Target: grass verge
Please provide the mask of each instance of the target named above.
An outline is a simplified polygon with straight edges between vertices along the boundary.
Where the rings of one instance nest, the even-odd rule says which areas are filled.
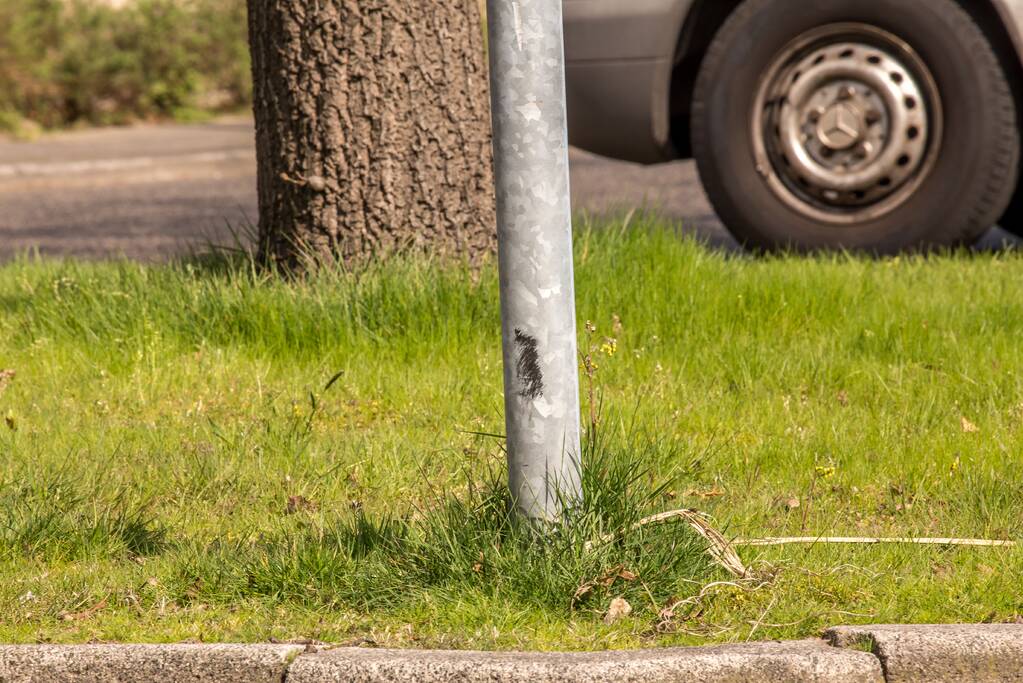
[[[653,511],[681,507],[703,508],[730,535],[965,536],[1020,539],[1023,522],[1023,363],[1017,350],[1023,322],[1019,257],[1012,254],[875,260],[844,257],[747,259],[709,251],[655,218],[581,225],[577,235],[578,309],[594,330],[583,334],[603,418],[598,438],[588,433],[588,502],[572,532],[537,545],[505,515],[501,442],[478,434],[503,431],[496,272],[399,260],[358,275],[328,271],[298,283],[264,279],[242,261],[202,260],[173,265],[18,260],[0,268],[0,368],[15,371],[0,382],[0,500],[0,641],[315,639],[445,647],[582,649],[805,636],[837,621],[1007,621],[1023,615],[1023,554],[1017,549],[886,546],[744,549],[759,578],[736,583],[708,564],[698,540],[679,526],[645,530],[587,554],[583,543]],[[628,600],[632,614],[605,624],[612,599]]]

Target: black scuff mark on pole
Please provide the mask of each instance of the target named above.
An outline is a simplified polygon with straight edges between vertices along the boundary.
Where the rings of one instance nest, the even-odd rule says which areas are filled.
[[[516,365],[517,376],[522,386],[519,394],[523,399],[534,400],[543,396],[544,386],[537,340],[533,337],[524,333],[519,329],[515,329],[515,342],[518,349],[518,357]]]

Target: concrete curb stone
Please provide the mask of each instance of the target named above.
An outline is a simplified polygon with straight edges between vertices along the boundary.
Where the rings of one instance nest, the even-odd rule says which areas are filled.
[[[1023,681],[1023,625],[1003,624],[977,625],[893,625],[843,626],[830,629],[825,634],[833,646],[841,648],[869,647],[880,661],[888,683],[924,683],[943,681],[969,681],[973,683],[993,683],[1007,681]]]
[[[142,681],[149,683],[191,682],[246,683],[282,683],[289,665],[306,648],[295,645],[207,645],[178,644],[174,645],[83,645],[79,646],[43,645],[0,646],[0,683],[124,683]]]
[[[822,641],[808,640],[795,642],[663,649],[632,652],[606,652],[573,654],[456,652],[339,648],[299,657],[289,669],[287,683],[389,683],[403,681],[424,681],[470,683],[509,683],[513,681],[528,681],[532,683],[590,683],[608,681],[632,683],[661,683],[695,681],[706,683],[745,683],[749,681],[768,683],[810,682],[815,683],[878,683],[884,681],[877,657],[865,652],[832,648]]]
[[[589,683],[599,681],[663,683],[697,680],[709,683],[737,683],[741,681],[835,683],[928,683],[932,681],[1023,682],[1023,625],[887,625],[834,627],[825,633],[829,642],[813,640],[618,652],[566,653],[454,652],[344,648],[308,649],[301,645],[32,645],[0,646],[0,683],[125,683],[216,682],[233,683],[383,683],[413,681],[510,683],[515,680],[542,683]]]

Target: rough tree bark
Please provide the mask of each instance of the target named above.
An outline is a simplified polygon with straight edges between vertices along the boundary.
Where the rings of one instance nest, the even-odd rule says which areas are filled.
[[[290,267],[302,266],[305,253],[353,262],[409,249],[477,257],[495,248],[495,222],[487,74],[478,0],[248,0],[257,137],[260,252],[266,260]]]

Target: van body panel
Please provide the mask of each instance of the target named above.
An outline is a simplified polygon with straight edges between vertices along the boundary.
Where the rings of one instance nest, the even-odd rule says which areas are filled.
[[[568,108],[570,140],[574,145],[602,155],[642,163],[656,163],[678,157],[671,143],[671,124],[669,116],[669,94],[675,55],[683,25],[695,0],[564,0]]]

